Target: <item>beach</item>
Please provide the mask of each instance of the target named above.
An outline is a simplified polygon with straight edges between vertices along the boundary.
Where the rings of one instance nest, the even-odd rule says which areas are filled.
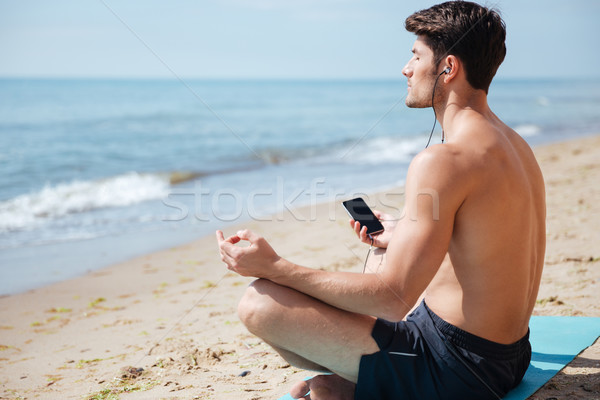
[[[228,272],[220,260],[214,235],[208,235],[188,244],[145,255],[72,279],[29,291],[0,298],[0,398],[55,399],[237,399],[242,400],[275,399],[287,393],[292,384],[313,374],[290,366],[259,339],[247,332],[237,318],[236,305],[250,280]],[[534,315],[600,316],[600,161],[600,134],[562,142],[537,146],[534,150],[545,177],[547,196],[547,247],[544,272]],[[348,217],[338,201],[289,209],[267,218],[223,228],[227,236],[243,227],[252,229],[265,236],[280,255],[296,263],[316,268],[361,272],[368,247],[358,241],[348,225]],[[600,343],[596,341],[530,399],[600,398]],[[379,210],[398,213],[402,188],[390,191],[396,195],[374,194],[368,198]]]

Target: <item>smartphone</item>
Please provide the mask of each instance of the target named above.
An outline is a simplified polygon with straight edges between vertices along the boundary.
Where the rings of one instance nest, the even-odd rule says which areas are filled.
[[[363,226],[367,226],[367,234],[371,236],[380,233],[384,231],[384,227],[363,199],[359,197],[353,199],[341,202],[352,219],[359,222]]]

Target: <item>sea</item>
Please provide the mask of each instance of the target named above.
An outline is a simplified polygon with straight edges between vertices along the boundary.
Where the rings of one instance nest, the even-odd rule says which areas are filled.
[[[175,246],[243,221],[279,218],[288,210],[296,219],[316,219],[312,212],[300,213],[300,207],[327,201],[339,201],[402,185],[410,159],[425,147],[435,118],[431,109],[409,109],[405,106],[406,80],[262,80],[14,79],[0,79],[0,295],[17,293],[73,277],[146,253]],[[496,79],[490,88],[489,103],[496,114],[534,146],[600,132],[600,79],[589,79]],[[439,124],[432,136],[433,144],[441,142]]]

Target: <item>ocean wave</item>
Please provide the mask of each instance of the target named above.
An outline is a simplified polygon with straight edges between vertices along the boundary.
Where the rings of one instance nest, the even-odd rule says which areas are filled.
[[[244,168],[245,170],[278,165],[315,163],[320,164],[352,163],[373,164],[404,162],[409,161],[415,155],[424,148],[427,138],[422,136],[408,138],[388,137],[365,138],[361,140],[345,140],[340,142],[324,144],[320,147],[315,146],[300,148],[281,148],[273,147],[258,149],[248,156],[249,163]],[[216,174],[232,172],[230,169],[223,171],[214,171],[210,174]]]
[[[538,126],[534,124],[521,124],[513,128],[518,134],[524,137],[533,136],[537,135],[541,132],[541,128]]]
[[[344,148],[340,155],[340,157],[347,161],[368,164],[395,163],[400,162],[408,162],[419,152],[424,149],[427,139],[424,135],[406,138],[388,137],[382,137],[370,139],[365,139],[357,144],[354,143]]]
[[[0,232],[6,232],[32,228],[49,220],[59,218],[69,214],[80,213],[102,208],[130,206],[147,200],[163,198],[167,195],[171,180],[181,182],[186,178],[191,179],[191,175],[186,173],[156,174],[142,174],[134,172],[99,180],[89,181],[76,181],[45,187],[37,192],[21,195],[6,201],[0,202]]]

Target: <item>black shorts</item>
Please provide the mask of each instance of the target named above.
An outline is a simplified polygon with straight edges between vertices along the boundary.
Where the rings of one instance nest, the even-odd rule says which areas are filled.
[[[424,301],[404,321],[393,323],[379,319],[374,326],[372,334],[380,349],[377,353],[362,356],[355,396],[355,400],[416,399],[498,399],[518,385],[527,370],[531,357],[531,347],[529,341],[529,332],[517,342],[509,345],[499,344],[468,333],[446,322],[430,310]]]

